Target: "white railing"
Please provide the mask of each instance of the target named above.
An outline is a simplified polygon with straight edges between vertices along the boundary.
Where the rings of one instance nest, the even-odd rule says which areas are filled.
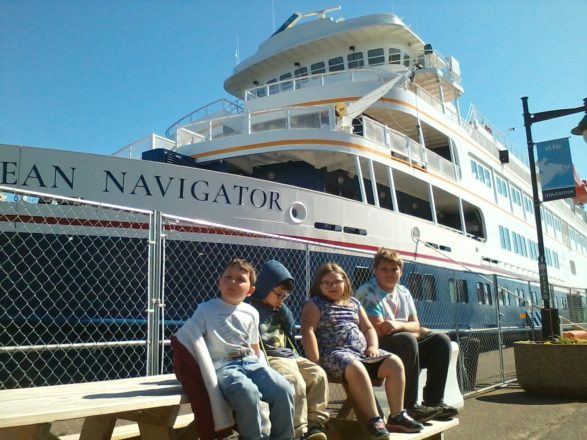
[[[317,74],[296,78],[292,78],[259,86],[246,91],[244,99],[247,101],[265,97],[272,96],[285,92],[307,88],[324,86],[341,82],[354,82],[375,81],[382,82],[388,79],[395,69],[379,70],[365,68]],[[405,67],[401,66],[397,66],[397,70],[405,71]]]

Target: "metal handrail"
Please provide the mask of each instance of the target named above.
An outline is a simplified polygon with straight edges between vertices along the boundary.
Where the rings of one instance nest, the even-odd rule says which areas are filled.
[[[197,109],[185,115],[172,124],[165,130],[166,137],[171,138],[174,129],[179,126],[189,123],[202,118],[208,115],[208,110],[212,107],[222,103],[222,110],[232,114],[237,114],[243,112],[243,107],[240,100],[230,101],[224,98],[221,98]],[[202,115],[195,118],[195,116],[201,114]]]

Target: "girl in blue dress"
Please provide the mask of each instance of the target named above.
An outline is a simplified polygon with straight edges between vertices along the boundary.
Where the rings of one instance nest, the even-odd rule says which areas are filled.
[[[302,311],[302,340],[306,356],[310,360],[321,365],[330,377],[347,384],[349,392],[358,409],[369,421],[367,427],[372,439],[382,440],[388,438],[388,431],[403,432],[417,432],[423,429],[423,425],[415,421],[408,415],[403,406],[405,380],[403,364],[398,356],[379,349],[377,335],[364,310],[358,301],[352,295],[352,289],[348,274],[336,263],[326,263],[318,269],[309,293],[310,298],[305,304]],[[378,415],[371,379],[385,379],[385,388],[390,414],[386,424]]]

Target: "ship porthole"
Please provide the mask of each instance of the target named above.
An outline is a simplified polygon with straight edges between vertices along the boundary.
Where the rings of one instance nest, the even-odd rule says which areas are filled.
[[[292,222],[297,223],[301,223],[306,219],[307,215],[307,210],[304,204],[300,202],[294,202],[291,206],[289,210],[289,215]]]

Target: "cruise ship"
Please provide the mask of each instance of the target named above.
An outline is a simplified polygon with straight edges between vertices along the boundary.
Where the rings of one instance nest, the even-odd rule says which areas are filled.
[[[398,250],[405,257],[441,270],[494,274],[519,280],[521,285],[538,282],[538,247],[528,159],[508,151],[503,137],[479,112],[471,111],[464,117],[458,104],[464,92],[458,58],[442,55],[433,44],[422,39],[396,16],[382,13],[347,19],[335,18],[338,8],[292,15],[252,55],[238,64],[223,86],[232,99],[222,99],[198,108],[169,126],[164,135],[151,135],[119,150],[111,157],[3,145],[0,155],[3,191],[20,188],[48,195],[40,200],[47,203],[51,194],[146,209],[156,209],[169,214],[335,246],[347,250],[374,251],[383,246]],[[584,308],[587,282],[587,214],[572,198],[541,204],[548,275],[560,292],[553,305],[564,309],[573,294]],[[9,228],[11,203],[2,202],[4,229]],[[536,307],[543,303],[536,287],[528,298]],[[480,292],[479,303],[492,302],[491,294]],[[51,215],[52,203],[45,204],[46,215]]]

